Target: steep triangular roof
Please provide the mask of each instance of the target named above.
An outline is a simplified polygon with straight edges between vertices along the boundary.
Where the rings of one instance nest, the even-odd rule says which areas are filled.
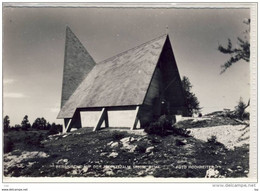
[[[139,105],[143,103],[145,96],[161,53],[167,37],[167,35],[164,35],[157,38],[110,58],[95,65],[95,66],[74,92],[66,103],[62,108],[57,118],[71,118],[77,108],[102,107],[116,106]]]
[[[67,27],[66,30],[65,54],[64,59],[63,80],[62,90],[61,107],[62,108],[66,102],[70,97],[79,85],[85,78],[95,65],[95,61],[93,59],[69,27]]]

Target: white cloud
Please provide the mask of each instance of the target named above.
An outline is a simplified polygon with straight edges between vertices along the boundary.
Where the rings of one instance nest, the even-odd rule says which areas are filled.
[[[4,93],[4,98],[24,98],[29,97],[27,96],[22,93]]]
[[[16,80],[12,79],[3,79],[3,84],[10,84],[14,82]]]

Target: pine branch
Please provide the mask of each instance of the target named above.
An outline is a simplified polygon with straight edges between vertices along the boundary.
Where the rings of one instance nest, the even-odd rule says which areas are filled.
[[[250,43],[246,37],[245,37],[244,41],[242,38],[238,37],[237,38],[238,43],[239,47],[238,48],[234,48],[230,39],[228,39],[228,43],[227,47],[223,47],[222,45],[218,45],[218,49],[221,53],[226,54],[230,54],[231,57],[230,58],[224,65],[221,65],[222,70],[221,70],[220,74],[223,74],[227,69],[240,60],[245,60],[243,61],[249,62],[250,60]],[[250,31],[250,19],[248,19],[243,22],[249,26],[249,30],[245,30],[247,31],[245,32]]]

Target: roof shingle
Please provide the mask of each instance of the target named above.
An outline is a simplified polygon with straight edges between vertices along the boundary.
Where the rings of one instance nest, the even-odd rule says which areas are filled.
[[[100,107],[122,106],[133,105],[141,105],[143,102],[154,71],[158,61],[167,37],[167,35],[164,35],[114,56],[97,64],[93,68],[71,96],[62,108],[57,118],[71,118],[77,108]]]

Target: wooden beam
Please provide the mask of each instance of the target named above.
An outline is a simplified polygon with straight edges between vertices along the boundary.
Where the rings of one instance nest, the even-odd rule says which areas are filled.
[[[136,115],[134,122],[134,123],[131,129],[132,130],[136,129],[136,128],[139,118],[138,119],[139,106],[137,106],[135,112],[135,117]]]
[[[62,133],[66,133],[66,129],[68,125],[69,121],[70,123],[71,118],[64,118],[63,122]]]
[[[105,121],[105,127],[108,128],[109,126],[108,113],[108,112],[105,108],[105,117],[104,115]]]
[[[121,111],[129,110],[133,110],[135,109],[137,105],[126,105],[124,106],[107,106],[105,107],[107,111],[114,111],[123,110]],[[104,108],[102,107],[89,107],[85,108],[77,108],[81,111],[100,111]]]
[[[94,127],[93,131],[95,131],[99,130],[104,120],[107,121],[107,122],[105,122],[108,127],[108,119],[106,120],[107,116],[106,118],[107,114],[107,112],[106,108],[102,108],[99,119],[96,126]]]
[[[72,120],[73,119],[64,119],[64,124],[63,133],[66,133],[68,128],[69,127]]]
[[[80,110],[77,109],[74,113],[73,117],[72,118],[69,122],[66,129],[66,132],[70,132],[71,128],[73,127],[82,128],[80,114]]]
[[[72,118],[64,118],[64,122],[65,128],[69,122],[69,120]]]

